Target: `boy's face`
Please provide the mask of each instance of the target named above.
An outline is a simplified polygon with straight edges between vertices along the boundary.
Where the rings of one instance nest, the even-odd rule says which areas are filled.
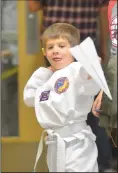
[[[59,39],[51,39],[47,40],[46,44],[45,55],[53,68],[56,70],[57,70],[61,69],[65,67],[74,61],[74,59],[71,54],[69,50],[70,46],[70,44],[67,39],[61,38],[57,38]]]

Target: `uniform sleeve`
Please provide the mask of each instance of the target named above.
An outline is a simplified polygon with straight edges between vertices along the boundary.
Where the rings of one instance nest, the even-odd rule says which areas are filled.
[[[89,79],[91,80],[86,80],[84,83],[84,84],[82,88],[83,95],[87,95],[94,96],[97,94],[98,94],[98,93],[100,90],[100,88],[97,84],[93,79]]]
[[[79,74],[81,78],[81,82],[80,93],[84,95],[86,95],[95,96],[100,90],[100,88],[93,78],[92,78],[88,80],[88,74],[85,69],[81,66]]]
[[[30,79],[28,81],[24,89],[23,96],[25,104],[28,106],[34,107],[34,99],[36,91],[39,87],[43,87],[43,86],[46,82],[52,75],[53,72],[46,68],[42,67],[40,68],[34,72]]]

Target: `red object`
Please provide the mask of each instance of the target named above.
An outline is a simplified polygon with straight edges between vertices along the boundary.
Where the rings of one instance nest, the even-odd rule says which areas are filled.
[[[112,9],[116,3],[116,0],[110,0],[108,7],[108,16],[109,24],[109,28],[110,30],[111,17],[112,13]]]

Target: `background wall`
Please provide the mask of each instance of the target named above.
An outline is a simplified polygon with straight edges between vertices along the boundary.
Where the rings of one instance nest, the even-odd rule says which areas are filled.
[[[18,36],[18,126],[19,134],[18,136],[14,136],[2,137],[2,154],[1,158],[2,160],[1,164],[2,168],[2,172],[28,172],[32,171],[34,164],[38,143],[40,140],[42,129],[38,123],[35,116],[34,111],[32,108],[26,107],[26,106],[23,101],[23,90],[26,83],[28,79],[35,69],[43,65],[44,63],[41,52],[37,54],[29,55],[27,54],[26,49],[26,6],[25,1],[17,1],[17,8]],[[43,172],[47,171],[47,168],[45,164],[45,152],[46,148],[45,147],[42,157],[41,161],[39,162],[38,169],[39,171]],[[40,11],[37,15],[39,16],[39,24],[41,24],[42,17],[42,13]]]

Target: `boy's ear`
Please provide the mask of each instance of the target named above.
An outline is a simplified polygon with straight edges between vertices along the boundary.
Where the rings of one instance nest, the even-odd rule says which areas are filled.
[[[45,50],[46,49],[42,48],[42,52],[44,56],[46,55]]]

